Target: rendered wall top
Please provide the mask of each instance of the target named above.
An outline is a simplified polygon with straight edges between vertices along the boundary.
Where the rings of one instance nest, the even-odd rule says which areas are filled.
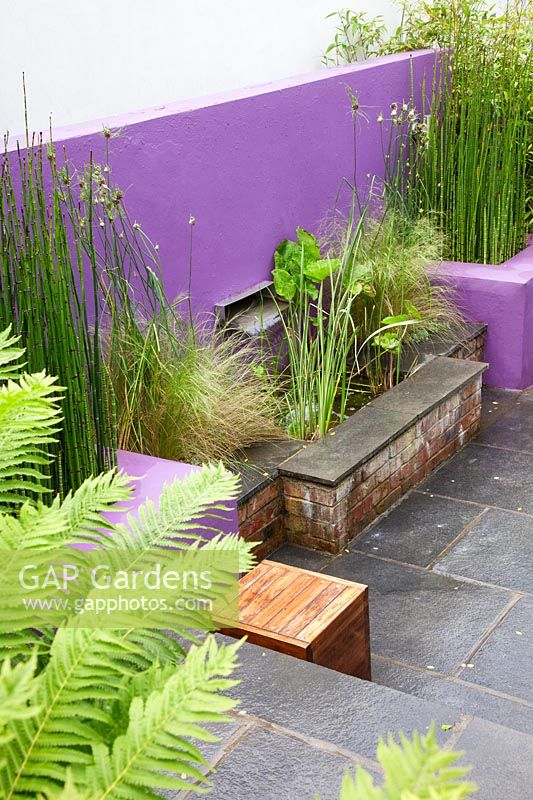
[[[119,449],[117,459],[119,468],[132,478],[133,491],[130,500],[121,511],[105,514],[114,524],[127,523],[128,512],[137,517],[137,509],[149,500],[158,508],[160,495],[166,485],[171,484],[177,480],[182,481],[191,473],[202,469],[197,466],[122,450]],[[213,538],[217,531],[228,533],[236,533],[238,529],[237,508],[236,500],[224,502],[228,511],[218,511],[216,520],[210,519],[196,520],[195,531],[200,535],[206,538]]]
[[[357,124],[357,184],[362,189],[372,174],[382,175],[383,159],[377,114],[387,112],[391,103],[409,100],[412,73],[415,100],[419,106],[424,74],[430,86],[435,54],[430,51],[419,51],[327,70],[192,102],[179,103],[108,119],[105,124],[121,134],[109,139],[112,177],[124,190],[129,213],[159,246],[166,290],[170,298],[187,293],[189,216],[194,215],[192,298],[195,310],[211,313],[216,303],[270,278],[274,248],[282,238],[293,236],[297,224],[315,231],[325,216],[332,211],[342,178],[354,179],[353,126],[348,89],[359,96],[360,112]],[[88,161],[91,150],[97,163],[105,161],[105,142],[100,121],[53,131],[59,154],[64,146],[70,161],[79,168]]]

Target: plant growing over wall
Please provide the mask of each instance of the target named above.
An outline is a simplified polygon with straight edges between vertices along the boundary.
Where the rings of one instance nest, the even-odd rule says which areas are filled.
[[[154,627],[133,627],[117,630],[66,625],[58,630],[35,630],[28,617],[14,614],[9,602],[13,559],[26,553],[33,559],[44,551],[55,552],[59,543],[95,542],[95,532],[108,553],[122,554],[121,565],[139,566],[139,559],[151,549],[163,553],[174,547],[189,552],[198,518],[225,508],[224,501],[236,497],[238,481],[219,463],[165,487],[157,510],[150,502],[128,521],[130,527],[110,523],[101,514],[129,496],[128,478],[113,471],[85,482],[76,492],[47,506],[28,499],[14,516],[0,513],[1,578],[3,590],[0,602],[0,641],[4,658],[0,671],[0,792],[3,798],[24,798],[44,792],[48,797],[120,800],[126,798],[157,798],[162,789],[176,790],[206,787],[205,762],[193,740],[212,741],[216,738],[201,725],[206,721],[223,722],[235,702],[224,693],[236,684],[229,677],[235,666],[238,644],[219,647],[210,636],[201,644],[190,627],[210,629],[210,614],[179,612],[173,615],[176,637]],[[0,341],[1,380],[10,380],[0,398],[0,437],[7,441],[19,440],[19,451],[28,465],[35,461],[35,451],[25,437],[25,426],[32,416],[43,421],[42,409],[47,403],[50,434],[56,426],[56,403],[51,396],[35,409],[29,379],[16,373],[20,351],[5,333]],[[204,543],[212,554],[234,552],[238,571],[247,571],[251,565],[250,545],[231,535]],[[213,589],[204,586],[203,596],[215,598],[229,578],[223,571],[213,576]],[[18,416],[9,416],[12,398],[18,384]],[[196,641],[186,654],[183,648],[184,639]],[[195,595],[184,590],[184,600]],[[17,492],[16,485],[5,489]]]
[[[417,110],[410,104],[392,103],[388,121],[388,137],[401,141],[385,170],[395,172],[395,192],[400,182],[406,205],[415,217],[421,212],[436,214],[445,234],[447,258],[456,260],[497,264],[508,259],[524,246],[526,234],[533,218],[533,122],[533,6],[529,0],[508,3],[501,13],[485,0],[406,0],[402,5],[402,21],[391,37],[382,36],[374,51],[367,53],[349,47],[349,34],[339,30],[332,51],[351,60],[369,56],[434,47],[440,49],[433,78],[429,77],[431,102]],[[357,14],[351,17],[357,25]]]
[[[369,58],[380,54],[386,33],[383,17],[379,16],[371,18],[364,12],[359,12],[348,9],[343,9],[327,15],[326,19],[335,19],[337,25],[333,39],[326,49],[322,59],[323,64],[327,66],[337,66]]]
[[[483,6],[454,1],[445,32],[447,48],[440,55],[439,68],[434,80],[431,114],[426,146],[418,150],[417,157],[411,165],[410,191],[421,209],[437,214],[446,236],[448,257],[454,260],[498,264],[512,256],[525,245],[528,155],[533,104],[533,20],[531,6],[508,6],[502,17],[488,16],[481,26],[478,18]]]

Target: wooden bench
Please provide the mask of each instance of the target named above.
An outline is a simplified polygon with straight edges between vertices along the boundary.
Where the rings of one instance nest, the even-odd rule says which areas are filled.
[[[236,638],[246,636],[249,642],[367,680],[371,680],[368,601],[367,586],[271,561],[264,560],[240,581],[239,612],[239,627],[225,628],[220,632]]]

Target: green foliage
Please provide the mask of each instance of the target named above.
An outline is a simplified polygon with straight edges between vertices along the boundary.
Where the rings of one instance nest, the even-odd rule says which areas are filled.
[[[276,382],[284,390],[287,409],[285,419],[287,431],[296,438],[309,439],[324,436],[335,422],[342,422],[346,415],[350,393],[357,389],[364,375],[375,391],[386,388],[399,378],[399,366],[402,344],[414,327],[427,327],[436,330],[443,326],[444,300],[446,290],[432,287],[426,273],[429,257],[434,254],[436,233],[428,239],[429,228],[420,221],[414,231],[405,220],[402,226],[390,215],[377,222],[367,222],[365,209],[356,223],[352,213],[347,227],[337,226],[327,245],[335,258],[317,259],[320,249],[314,237],[298,228],[298,242],[283,241],[276,251],[274,274],[276,291],[289,301],[286,310],[279,309],[285,338],[275,360]],[[290,291],[282,292],[276,278],[281,272],[284,285],[290,285]],[[446,305],[446,324],[453,312]]]
[[[25,663],[20,663],[13,667],[9,659],[3,661],[0,670],[0,747],[4,746],[13,737],[5,731],[12,720],[27,720],[39,713],[40,707],[34,704],[29,705],[34,699],[37,689],[37,682],[33,679],[36,666],[36,659],[34,655]],[[3,769],[3,761],[0,759],[0,769]]]
[[[487,0],[402,0],[402,21],[390,38],[386,36],[378,16],[373,25],[380,33],[370,49],[350,47],[350,42],[359,29],[373,23],[353,12],[343,11],[340,19],[351,19],[356,30],[354,34],[348,25],[340,26],[334,43],[330,47],[339,61],[351,61],[368,56],[437,47],[441,50],[428,91],[431,101],[419,109],[393,101],[388,119],[378,116],[388,141],[385,169],[389,192],[400,194],[414,220],[421,212],[435,215],[445,234],[445,256],[453,260],[500,264],[525,246],[525,236],[533,221],[533,5],[529,0],[507,3],[501,12]]]
[[[117,404],[118,446],[128,450],[191,463],[202,463],[209,459],[230,462],[238,451],[256,442],[280,439],[284,436],[277,423],[280,411],[275,389],[253,368],[257,353],[240,335],[211,330],[196,330],[178,320],[167,321],[154,317],[145,324],[133,324],[117,318],[110,332],[106,348]]]
[[[413,214],[429,210],[437,215],[446,236],[446,255],[453,260],[499,264],[524,247],[527,228],[527,188],[531,183],[531,163],[528,159],[528,149],[531,144],[531,116],[533,112],[533,17],[531,4],[508,6],[501,17],[488,12],[484,3],[457,0],[443,23],[442,36],[448,48],[442,53],[440,71],[434,76],[429,127],[425,146],[417,149],[408,169],[408,202]]]
[[[237,451],[256,442],[282,438],[283,434],[276,421],[279,416],[279,405],[269,383],[254,371],[253,365],[256,355],[249,341],[235,333],[216,330],[211,326],[195,324],[189,301],[187,314],[182,312],[182,305],[168,302],[162,283],[158,247],[149,238],[138,223],[131,223],[124,208],[110,203],[115,212],[111,221],[105,218],[99,230],[102,239],[101,252],[106,253],[114,265],[114,270],[101,265],[106,286],[105,299],[106,318],[102,329],[103,347],[115,397],[118,448],[165,458],[200,464],[210,460],[231,461]],[[104,201],[119,191],[106,172]]]
[[[63,795],[61,788],[71,772],[75,780],[75,789],[83,796],[117,798],[156,798],[158,789],[193,788],[208,783],[200,770],[207,764],[191,740],[216,741],[216,737],[200,727],[205,722],[225,722],[225,712],[234,706],[236,702],[218,694],[235,685],[226,678],[235,666],[238,644],[219,648],[209,636],[203,645],[191,647],[184,660],[180,657],[181,648],[175,643],[172,662],[166,668],[157,666],[158,657],[168,658],[169,633],[139,630],[121,632],[62,628],[56,633],[46,665],[37,677],[33,678],[35,660],[19,666],[17,670],[27,669],[26,682],[33,683],[28,704],[28,691],[20,691],[17,705],[8,697],[6,735],[1,739],[0,789],[4,798],[21,798],[39,791],[54,797],[75,796],[73,787]]]
[[[377,16],[369,19],[365,12],[358,12],[348,9],[344,9],[327,15],[326,19],[335,18],[337,25],[333,39],[326,49],[322,59],[323,64],[327,66],[338,66],[344,64],[366,59],[380,54],[386,33],[383,17]]]
[[[26,719],[11,719],[6,729],[11,739],[1,747],[6,760],[0,770],[0,788],[5,799],[22,798],[40,792],[62,797],[61,790],[71,775],[70,791],[97,798],[156,798],[160,789],[192,789],[209,784],[203,773],[206,763],[198,748],[191,740],[216,741],[216,737],[201,726],[206,722],[222,723],[235,701],[221,694],[236,684],[227,678],[236,666],[236,653],[240,643],[219,647],[211,636],[201,645],[191,647],[184,661],[175,664],[172,672],[155,669],[146,672],[144,686],[129,702],[125,718],[116,719],[119,701],[135,675],[135,656],[141,656],[141,648],[111,633],[62,629],[56,635],[49,662],[38,678],[35,705],[28,706]]]
[[[400,362],[404,345],[425,338],[429,333],[437,335],[448,331],[451,324],[459,325],[461,317],[454,303],[453,289],[448,285],[437,285],[429,280],[428,268],[440,260],[442,252],[442,238],[434,222],[428,217],[420,217],[413,223],[403,211],[391,207],[380,216],[367,219],[364,225],[335,225],[329,246],[340,259],[344,284],[355,298],[350,310],[360,343],[364,343],[360,355],[361,365],[367,379],[376,392],[389,388],[400,379]]]
[[[276,249],[274,256],[274,268],[273,272],[274,288],[277,295],[286,300],[294,300],[298,294],[303,293],[316,301],[319,294],[319,285],[333,272],[339,267],[339,261],[334,259],[323,259],[315,236],[299,226],[296,230],[297,237],[296,241],[286,239],[281,242]]]
[[[198,632],[209,630],[213,624],[207,610],[174,612],[171,634],[160,626],[114,629],[66,626],[55,631],[28,629],[28,618],[9,612],[9,588],[14,577],[10,555],[26,551],[32,556],[62,544],[99,541],[112,564],[113,551],[121,556],[120,565],[132,571],[147,552],[169,553],[169,547],[192,554],[201,542],[206,553],[212,553],[215,566],[222,553],[235,553],[239,570],[246,572],[252,565],[251,546],[236,536],[217,537],[204,543],[196,531],[199,518],[216,517],[238,493],[238,478],[229,474],[222,464],[214,464],[164,488],[158,507],[149,502],[123,525],[114,525],[101,515],[129,496],[128,478],[113,471],[88,480],[61,501],[57,496],[48,507],[28,497],[14,516],[0,513],[1,576],[0,642],[4,658],[0,672],[0,795],[4,800],[37,796],[52,800],[115,800],[157,798],[161,789],[199,789],[208,785],[205,761],[195,743],[217,739],[202,726],[206,722],[222,723],[235,702],[223,694],[236,683],[228,678],[235,666],[238,644],[219,648],[211,636],[198,645]],[[202,597],[215,601],[231,577],[214,566],[212,588],[202,587]],[[7,441],[21,430],[18,418],[0,416],[0,436]],[[32,402],[31,387],[19,380],[21,404]],[[55,431],[56,416],[48,415],[42,429]],[[195,591],[184,586],[183,601],[193,598]],[[155,611],[144,622],[159,620]],[[11,370],[5,348],[1,357]],[[196,643],[185,653],[186,640]]]
[[[55,379],[49,377],[43,372],[33,375],[19,374],[20,366],[19,362],[25,351],[15,346],[21,337],[10,336],[11,326],[0,334],[0,380],[5,382],[0,387],[0,512],[25,501],[27,493],[42,494],[51,490],[42,483],[48,479],[48,469],[51,461],[47,448],[56,441],[59,429],[60,410],[58,404],[60,397]]]
[[[401,733],[399,745],[390,733],[386,741],[380,740],[377,751],[377,759],[383,769],[384,781],[382,787],[375,787],[373,777],[360,766],[356,767],[355,775],[346,772],[338,800],[460,800],[471,796],[477,788],[474,783],[461,780],[470,769],[453,766],[462,754],[441,749],[437,743],[434,723],[426,736],[421,736],[415,731],[411,741]]]
[[[49,467],[51,489],[62,494],[78,486],[87,476],[109,468],[115,463],[113,405],[106,373],[99,346],[98,325],[99,301],[97,289],[94,230],[98,223],[95,217],[95,205],[91,199],[91,212],[86,222],[89,246],[85,255],[80,242],[82,231],[69,219],[65,193],[57,166],[54,145],[45,146],[41,139],[31,141],[27,132],[25,151],[8,152],[7,144],[0,168],[0,329],[11,327],[25,349],[29,372],[40,375],[44,369],[56,376],[66,392],[63,408],[63,427],[55,436],[40,445]],[[21,480],[33,491],[39,476],[21,475]],[[87,306],[94,308],[95,320],[90,325]]]
[[[156,790],[185,790],[191,788],[191,780],[205,785],[206,780],[199,767],[208,765],[198,749],[189,742],[190,737],[202,741],[217,741],[216,737],[206,731],[201,723],[230,721],[224,714],[235,706],[235,701],[221,694],[236,685],[236,681],[227,679],[236,666],[236,653],[240,643],[219,647],[211,637],[200,647],[192,647],[182,668],[168,678],[161,688],[154,688],[146,697],[138,696],[132,701],[129,711],[129,723],[126,732],[115,740],[111,750],[104,742],[93,745],[93,761],[85,770],[84,782],[100,800],[117,797],[137,799],[142,789],[141,797],[156,797]]]
[[[300,270],[298,291],[285,312],[279,309],[284,335],[282,349],[274,363],[279,371],[274,382],[285,390],[284,398],[287,405],[286,426],[289,434],[301,439],[312,439],[326,434],[335,419],[335,405],[339,405],[339,421],[345,418],[348,393],[351,383],[358,371],[356,333],[351,316],[351,309],[354,299],[353,295],[342,286],[342,281],[331,265],[329,273],[313,290],[316,299],[311,299],[307,286],[308,280],[303,263]]]

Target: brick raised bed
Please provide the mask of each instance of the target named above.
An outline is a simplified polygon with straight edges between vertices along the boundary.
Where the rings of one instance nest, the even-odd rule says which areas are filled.
[[[479,429],[482,375],[487,366],[478,360],[482,355],[483,329],[477,328],[468,340],[453,349],[449,356],[432,356],[411,376],[358,411],[321,440],[311,443],[290,441],[254,448],[249,455],[249,462],[262,464],[257,468],[249,467],[243,471],[243,489],[238,506],[240,534],[248,540],[258,541],[257,556],[262,559],[285,541],[333,553],[340,552],[352,538],[462,446]]]

